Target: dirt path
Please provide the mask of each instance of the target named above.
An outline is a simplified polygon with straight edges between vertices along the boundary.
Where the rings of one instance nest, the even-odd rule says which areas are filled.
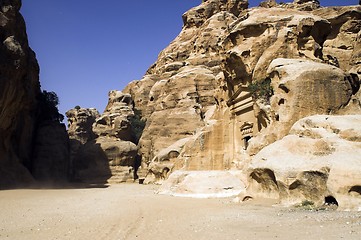
[[[51,240],[56,239],[168,239],[233,239],[318,239],[361,239],[361,212],[351,212],[290,210],[278,207],[259,205],[255,203],[239,204],[232,203],[231,199],[199,199],[179,198],[153,194],[156,186],[149,186],[133,184],[124,184],[103,188],[70,189],[48,190],[18,190],[0,191],[0,239],[47,239]]]

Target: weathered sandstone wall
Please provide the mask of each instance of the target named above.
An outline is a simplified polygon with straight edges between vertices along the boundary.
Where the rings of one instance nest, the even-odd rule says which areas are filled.
[[[176,169],[199,170],[219,170],[245,167],[253,156],[264,147],[285,136],[296,121],[303,117],[315,114],[352,114],[360,112],[359,84],[360,68],[359,46],[360,42],[360,7],[355,6],[328,8],[321,8],[318,1],[296,1],[286,4],[278,5],[270,1],[257,8],[247,9],[247,1],[214,1],[203,1],[201,5],[190,10],[183,15],[184,26],[181,32],[171,44],[161,52],[155,64],[150,67],[143,79],[131,82],[123,91],[130,94],[134,100],[135,108],[140,111],[147,124],[139,144],[140,152],[143,158],[143,167],[149,169],[150,174],[157,178],[166,178],[170,170]],[[269,84],[269,92],[262,95],[262,89],[256,89]]]

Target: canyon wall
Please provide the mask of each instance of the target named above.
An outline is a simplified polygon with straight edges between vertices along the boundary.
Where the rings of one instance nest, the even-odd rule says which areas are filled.
[[[34,182],[34,178],[41,180],[63,180],[67,179],[68,163],[68,139],[65,127],[59,123],[59,115],[55,106],[47,106],[47,93],[41,91],[39,79],[39,67],[34,53],[29,46],[24,20],[19,12],[21,5],[21,0],[6,0],[0,2],[0,167],[0,189],[5,188],[28,185]],[[47,115],[50,108],[55,107],[55,115]]]
[[[148,177],[153,176],[149,181],[166,178],[169,172],[176,169],[193,170],[220,170],[236,168],[241,169],[247,166],[253,155],[257,154],[261,149],[285,136],[296,121],[304,117],[316,114],[343,114],[360,113],[359,82],[360,70],[360,6],[353,6],[322,8],[318,1],[296,1],[286,4],[278,4],[274,1],[266,1],[259,7],[247,9],[248,1],[229,1],[209,0],[183,14],[184,25],[181,32],[159,55],[157,60],[150,68],[141,80],[131,82],[123,91],[130,94],[134,100],[135,107],[146,121],[146,126],[138,146],[143,158],[143,167],[149,169]]]
[[[183,30],[161,53],[142,79],[129,83],[123,91],[110,91],[107,109],[101,115],[94,109],[75,108],[67,112],[72,153],[72,176],[76,179],[87,182],[108,183],[133,181],[139,178],[140,183],[163,183],[160,193],[178,196],[231,196],[238,194],[240,201],[258,198],[273,198],[286,205],[300,204],[306,200],[318,207],[337,206],[341,209],[359,210],[361,205],[361,180],[358,176],[361,164],[360,149],[360,129],[358,125],[361,113],[360,83],[361,65],[360,45],[361,41],[361,7],[355,6],[322,8],[317,0],[296,0],[292,3],[278,4],[272,0],[263,1],[259,7],[248,9],[248,0],[207,0],[183,14]]]
[[[38,77],[39,71],[39,67],[35,57],[35,53],[31,50],[28,44],[24,20],[19,12],[21,5],[21,1],[1,1],[0,21],[1,45],[0,49],[1,53],[0,74],[0,145],[0,156],[1,166],[0,170],[1,182],[1,186],[18,182],[26,182],[31,180],[32,178],[25,166],[30,167],[32,150],[34,128],[36,119],[37,103],[36,97],[40,92],[40,85]]]

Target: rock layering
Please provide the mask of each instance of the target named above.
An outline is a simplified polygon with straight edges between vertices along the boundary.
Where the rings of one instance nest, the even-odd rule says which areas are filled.
[[[293,125],[302,118],[317,114],[336,115],[361,114],[360,85],[361,62],[360,57],[361,10],[359,6],[352,6],[325,8],[320,7],[319,1],[309,0],[277,5],[276,1],[266,1],[259,7],[247,9],[248,1],[203,1],[201,5],[190,10],[183,15],[183,29],[173,42],[159,54],[158,60],[150,68],[141,80],[132,82],[122,91],[130,94],[134,100],[135,106],[147,123],[139,143],[139,150],[143,158],[143,167],[149,170],[145,182],[162,181],[168,177],[170,172],[180,169],[185,170],[215,170],[242,169],[246,175],[253,167],[264,148],[288,136]],[[314,200],[320,203],[326,193],[339,198],[327,185],[330,182],[317,179],[317,188],[324,189],[322,196]],[[351,189],[358,189],[356,182],[351,184],[344,194]],[[321,140],[312,143],[311,149],[317,148]],[[252,183],[253,179],[244,181],[246,186]],[[352,191],[352,195],[359,197],[357,191]],[[275,191],[279,195],[277,191],[278,185],[274,184]],[[301,153],[306,149],[298,149]],[[304,191],[312,191],[306,187]],[[304,198],[298,195],[298,200]]]
[[[71,141],[73,172],[73,179],[91,183],[124,182],[131,179],[137,178],[136,173],[138,166],[139,159],[137,156],[137,147],[134,141],[134,137],[130,122],[131,117],[134,116],[133,107],[133,101],[129,94],[124,94],[119,91],[110,91],[108,104],[102,116],[94,109],[77,108],[70,110],[66,113],[69,123],[68,131]]]
[[[29,46],[26,31],[24,19],[19,12],[21,5],[21,0],[9,0],[5,1],[0,1],[0,189],[18,186],[31,183],[35,179],[56,181],[66,179],[68,168],[67,169],[68,159],[68,138],[64,127],[57,122],[47,123],[40,118],[41,112],[39,98],[41,92],[39,78],[39,67],[34,53]],[[44,134],[44,131],[50,132],[50,134]],[[54,137],[59,139],[54,141]]]

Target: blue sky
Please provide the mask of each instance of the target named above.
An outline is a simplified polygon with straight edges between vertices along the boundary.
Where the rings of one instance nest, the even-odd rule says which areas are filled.
[[[59,111],[63,113],[77,105],[84,107],[95,107],[102,113],[107,103],[107,97],[108,91],[113,89],[122,90],[130,81],[142,78],[146,71],[155,61],[159,52],[167,46],[179,33],[182,27],[182,14],[189,9],[200,4],[202,0],[107,0],[103,1],[87,0],[23,0],[21,12],[25,18],[30,45],[36,53],[41,70],[40,79],[43,90],[56,92],[60,99]],[[322,6],[358,4],[358,0],[320,0]],[[249,0],[250,6],[259,5],[260,0],[255,1]],[[284,2],[292,2],[289,0],[284,0]]]

